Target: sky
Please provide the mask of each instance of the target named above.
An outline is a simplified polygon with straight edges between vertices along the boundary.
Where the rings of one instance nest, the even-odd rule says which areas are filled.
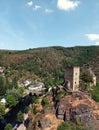
[[[82,46],[99,45],[99,0],[0,0],[0,49],[17,50],[23,50],[33,48],[43,47],[56,46],[72,47],[77,46]]]

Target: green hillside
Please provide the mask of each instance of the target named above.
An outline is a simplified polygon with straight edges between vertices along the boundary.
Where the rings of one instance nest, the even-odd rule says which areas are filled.
[[[60,80],[64,78],[64,70],[66,66],[71,66],[75,65],[77,66],[81,66],[81,68],[86,67],[92,67],[93,70],[97,76],[98,81],[99,79],[99,46],[95,46],[81,47],[77,46],[79,47],[64,48],[66,47],[52,47],[44,48],[32,49],[21,51],[14,51],[4,50],[0,50],[0,66],[4,66],[6,68],[5,73],[7,77],[11,78],[16,77],[18,80],[24,78],[31,78],[39,80],[46,80],[47,78],[51,79],[50,78],[56,81]]]

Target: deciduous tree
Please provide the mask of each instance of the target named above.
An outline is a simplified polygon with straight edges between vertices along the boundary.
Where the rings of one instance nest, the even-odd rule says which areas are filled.
[[[9,122],[5,127],[4,130],[12,130],[12,126]]]
[[[24,118],[23,114],[20,110],[17,115],[17,121],[21,123],[22,121],[23,123]]]
[[[7,98],[7,105],[8,103],[9,107],[12,107],[16,105],[17,103],[17,102],[14,96],[12,95],[8,95]]]
[[[5,107],[4,106],[0,104],[0,119],[2,119],[4,114],[5,114]]]

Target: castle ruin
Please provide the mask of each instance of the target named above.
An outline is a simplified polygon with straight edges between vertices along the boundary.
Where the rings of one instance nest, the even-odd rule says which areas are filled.
[[[80,71],[80,67],[66,67],[65,72],[65,89],[71,92],[76,91],[79,89],[79,83]]]

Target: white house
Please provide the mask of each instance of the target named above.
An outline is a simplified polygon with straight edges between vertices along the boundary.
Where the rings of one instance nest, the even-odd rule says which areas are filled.
[[[0,72],[3,73],[4,71],[4,67],[0,67]]]
[[[27,86],[31,84],[33,82],[31,80],[27,80],[23,82],[24,86]]]
[[[4,105],[6,104],[6,99],[4,98],[2,98],[0,102],[3,106]]]
[[[25,87],[30,85],[32,82],[32,80],[28,80],[30,79],[26,80],[22,82],[18,82],[18,86],[20,87],[24,87],[25,85]]]
[[[43,89],[44,85],[44,84],[40,82],[29,86],[28,89],[28,90],[33,91],[41,91]]]

